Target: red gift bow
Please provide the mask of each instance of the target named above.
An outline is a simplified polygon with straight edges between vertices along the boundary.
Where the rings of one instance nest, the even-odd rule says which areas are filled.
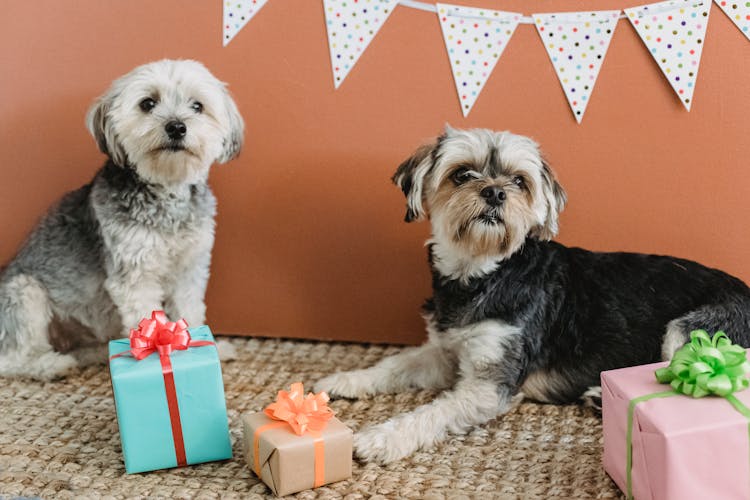
[[[175,322],[169,322],[164,311],[153,311],[151,319],[145,318],[140,321],[137,329],[131,329],[130,336],[131,353],[135,359],[141,360],[157,351],[161,357],[170,355],[173,350],[186,350],[192,341],[185,320],[181,319]]]
[[[325,484],[325,464],[324,443],[321,433],[334,415],[334,411],[328,407],[329,396],[324,392],[316,394],[309,393],[305,397],[303,384],[298,382],[291,385],[291,391],[278,391],[276,401],[270,404],[265,408],[264,413],[275,421],[261,426],[255,430],[253,442],[254,454],[254,469],[257,475],[261,478],[261,472],[259,452],[259,438],[262,433],[273,428],[289,426],[298,435],[309,433],[314,439],[314,488]]]
[[[185,350],[191,347],[214,345],[211,341],[192,341],[187,328],[187,322],[183,319],[173,322],[168,321],[166,314],[162,311],[153,311],[151,319],[145,318],[139,322],[138,328],[130,330],[130,350],[114,355],[110,359],[130,355],[139,361],[156,352],[159,354],[163,376],[177,463],[179,467],[187,465],[179,408],[170,355],[175,350]]]

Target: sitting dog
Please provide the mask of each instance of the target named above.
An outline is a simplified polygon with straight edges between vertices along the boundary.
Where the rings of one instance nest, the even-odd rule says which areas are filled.
[[[61,376],[77,365],[104,361],[102,343],[112,338],[125,335],[153,310],[164,309],[172,319],[185,318],[190,325],[202,325],[205,314],[204,298],[214,237],[215,199],[206,181],[213,162],[226,162],[239,154],[243,140],[244,123],[227,90],[202,64],[194,61],[163,60],[139,67],[113,82],[111,88],[94,103],[86,118],[87,126],[108,159],[89,184],[64,196],[44,217],[0,276],[0,376],[21,375],[45,379]]]
[[[428,258],[432,269],[433,295],[423,307],[429,339],[423,346],[407,349],[367,369],[333,374],[317,382],[316,390],[347,398],[412,389],[449,389],[431,403],[359,432],[355,437],[356,455],[367,461],[388,463],[443,440],[448,432],[462,433],[505,412],[523,395],[540,402],[566,403],[597,394],[600,371],[668,359],[686,342],[692,329],[724,330],[734,342],[750,347],[750,291],[743,281],[690,261],[670,257],[628,253],[596,253],[548,241],[558,232],[558,216],[567,198],[533,140],[509,132],[447,129],[434,145],[423,147],[399,167],[393,179],[407,197],[406,222],[429,217],[432,228]]]

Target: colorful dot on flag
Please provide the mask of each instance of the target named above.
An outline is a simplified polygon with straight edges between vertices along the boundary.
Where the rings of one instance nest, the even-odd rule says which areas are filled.
[[[571,13],[561,19],[554,14],[537,15],[537,28],[541,36],[543,26],[550,31],[558,32],[565,30],[559,36],[558,45],[549,44],[545,46],[553,63],[561,62],[554,66],[572,109],[580,121],[586,106],[579,86],[564,85],[568,82],[586,82],[587,92],[589,86],[593,85],[598,74],[601,64],[588,63],[587,59],[596,55],[597,59],[601,60],[609,45],[613,31],[619,19],[619,11],[601,11],[597,12]],[[564,53],[565,57],[558,58],[554,54]]]
[[[441,5],[438,9],[446,9],[451,14],[438,17],[448,53],[455,49],[450,61],[455,83],[458,89],[473,88],[473,91],[466,93],[459,91],[459,97],[463,103],[462,110],[465,115],[471,110],[493,67],[514,31],[519,20],[518,15],[470,7]],[[465,79],[460,80],[458,76],[460,67],[470,68]],[[473,68],[483,67],[481,71]],[[479,22],[478,17],[485,18]]]

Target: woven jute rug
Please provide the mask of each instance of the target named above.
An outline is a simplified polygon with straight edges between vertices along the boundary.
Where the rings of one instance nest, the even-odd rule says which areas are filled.
[[[51,498],[264,498],[271,495],[266,486],[258,481],[242,456],[240,414],[260,410],[275,399],[277,391],[301,380],[308,388],[320,377],[339,370],[362,368],[399,351],[400,347],[265,339],[232,339],[240,358],[222,365],[234,452],[232,460],[127,476],[124,469],[108,370],[105,366],[84,369],[61,381],[43,383],[26,380],[0,379],[0,498],[32,497]],[[600,418],[586,408],[522,403],[515,410],[464,436],[455,436],[438,446],[384,467],[354,462],[352,479],[296,494],[295,498],[383,498],[461,499],[466,498],[537,499],[623,498],[601,467],[602,435]],[[331,403],[340,419],[354,430],[429,402],[436,394],[423,391],[354,401],[336,400]]]

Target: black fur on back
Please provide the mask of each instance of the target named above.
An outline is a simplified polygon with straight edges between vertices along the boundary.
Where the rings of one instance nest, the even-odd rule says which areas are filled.
[[[423,307],[438,332],[467,326],[485,320],[498,320],[521,328],[519,366],[514,367],[519,386],[528,374],[540,369],[559,378],[558,388],[549,398],[555,402],[575,401],[589,386],[598,386],[600,371],[660,361],[663,336],[670,321],[684,317],[686,331],[701,328],[711,332],[722,329],[736,343],[750,347],[750,289],[740,280],[718,270],[711,269],[691,261],[672,257],[629,253],[598,253],[529,238],[522,249],[500,264],[494,272],[466,283],[444,277],[432,268],[434,294]]]

